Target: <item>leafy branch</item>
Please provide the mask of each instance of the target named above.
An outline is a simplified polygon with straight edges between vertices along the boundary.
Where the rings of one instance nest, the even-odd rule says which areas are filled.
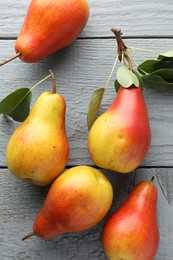
[[[165,92],[173,89],[173,50],[163,53],[161,53],[143,48],[139,48],[131,46],[127,46],[122,39],[122,32],[116,28],[111,30],[115,35],[117,43],[117,55],[108,81],[105,86],[105,87],[97,89],[92,93],[89,105],[87,117],[88,123],[88,129],[90,129],[96,118],[100,108],[102,100],[108,85],[115,69],[118,59],[121,63],[116,73],[116,77],[114,85],[117,93],[120,87],[120,86],[128,88],[132,85],[138,87],[140,86],[146,89],[150,89],[158,91]],[[140,53],[140,51],[150,53],[157,55],[156,59],[146,59],[144,55]],[[145,61],[138,65],[133,58],[134,53],[145,60]],[[136,67],[137,71],[133,70],[133,65]]]

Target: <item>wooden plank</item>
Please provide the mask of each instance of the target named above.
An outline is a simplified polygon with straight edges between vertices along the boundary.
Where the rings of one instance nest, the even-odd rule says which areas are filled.
[[[5,169],[1,169],[0,172],[0,224],[1,228],[0,237],[0,259],[7,260],[12,258],[17,259],[54,260],[56,259],[67,260],[74,259],[78,260],[85,259],[90,259],[95,260],[106,259],[101,244],[101,234],[103,225],[108,218],[122,203],[128,196],[132,182],[134,182],[134,174],[124,175],[119,174],[109,171],[103,171],[112,183],[114,190],[114,200],[111,209],[107,215],[99,224],[88,230],[78,233],[65,234],[55,238],[44,241],[36,237],[24,242],[20,241],[22,237],[31,230],[35,218],[45,198],[49,187],[42,188],[25,183],[15,178]],[[173,169],[161,169],[141,169],[136,171],[135,183],[136,183],[144,179],[151,179],[151,176],[156,176],[155,181],[158,191],[158,201],[157,205],[159,226],[161,239],[159,249],[155,260],[172,260],[173,250],[173,225],[172,221],[173,211],[173,191],[172,187],[173,179]]]
[[[123,31],[125,36],[172,36],[172,17],[173,9],[172,0],[158,0],[156,5],[154,1],[132,0],[134,1],[116,0],[103,0],[97,1],[89,0],[90,10],[90,18],[86,27],[84,31],[81,35],[81,37],[89,37],[112,36],[110,29],[116,26],[120,26]],[[19,33],[24,20],[25,15],[30,1],[26,0],[21,1],[19,0],[5,0],[7,1],[0,0],[0,37],[16,37]]]
[[[22,182],[14,177],[5,169],[0,169],[0,183],[1,187],[0,192],[0,224],[1,228],[0,237],[0,258],[4,260],[8,259],[13,256],[16,259],[32,259],[36,260],[57,259],[65,260],[70,259],[93,259],[91,260],[105,259],[101,244],[100,238],[102,226],[108,214],[103,221],[91,229],[78,233],[65,234],[56,238],[45,241],[34,237],[26,242],[22,242],[21,238],[31,230],[35,218],[40,208],[47,193],[48,188],[43,188]],[[105,171],[106,176],[110,179],[115,189],[115,202],[111,209],[113,209],[126,197],[131,185],[133,175],[122,175]]]
[[[136,175],[136,183],[142,179],[146,179],[150,180],[152,176],[156,176],[154,182],[157,188],[158,192],[158,200],[157,207],[158,221],[160,233],[160,243],[158,252],[156,258],[156,260],[160,260],[164,259],[167,260],[171,260],[173,255],[173,224],[172,220],[173,212],[173,169],[167,169],[160,168],[156,169],[141,169],[137,170]]]
[[[65,97],[67,104],[66,128],[71,150],[68,165],[88,164],[92,165],[87,149],[87,137],[88,133],[87,126],[87,111],[90,98],[92,91],[105,85],[115,59],[116,47],[115,39],[89,39],[87,40],[78,40],[69,47],[57,53],[38,63],[32,64],[23,63],[19,59],[12,62],[1,67],[0,100],[9,93],[21,87],[31,87],[48,74],[49,67],[54,71],[57,80],[58,90]],[[152,131],[152,141],[151,148],[143,164],[145,166],[173,166],[173,132],[172,101],[173,91],[165,94],[152,91],[143,91],[148,108]],[[6,166],[5,155],[6,145],[17,124],[0,114],[0,140],[1,144],[0,159],[0,166]],[[149,40],[130,39],[125,41],[127,45],[133,45],[137,47],[143,47],[163,52],[172,48],[173,42],[171,39]],[[113,84],[115,77],[115,73],[103,101],[101,111],[102,112],[110,105],[113,100],[115,94]],[[13,54],[14,41],[6,41],[1,43],[1,52],[4,56],[4,58]],[[46,80],[41,86],[34,90],[33,95],[33,103],[40,93],[50,89],[51,80]],[[142,62],[141,58],[136,58],[136,62]],[[152,54],[145,54],[149,57]]]
[[[128,196],[132,183],[136,183],[143,179],[150,179],[154,175],[158,193],[158,200],[157,207],[159,228],[161,237],[159,249],[155,260],[172,260],[173,250],[173,225],[172,221],[173,211],[173,133],[172,99],[173,92],[163,94],[150,91],[144,91],[144,95],[148,108],[152,131],[152,142],[150,150],[141,168],[137,169],[133,174],[125,175],[118,174],[114,172],[102,170],[112,183],[115,192],[113,204],[109,213],[100,223],[91,229],[78,233],[65,234],[56,238],[44,241],[35,237],[22,243],[21,238],[31,230],[33,222],[46,196],[49,187],[38,187],[22,182],[10,174],[8,170],[2,167],[6,166],[5,153],[7,142],[18,124],[5,116],[0,115],[0,225],[1,229],[0,236],[0,259],[5,260],[14,259],[55,260],[86,259],[99,260],[106,259],[101,244],[101,234],[103,225],[107,219],[121,204]],[[68,166],[79,165],[77,164],[93,165],[87,150],[87,121],[86,117],[90,96],[93,90],[103,86],[106,82],[114,62],[116,50],[116,42],[110,29],[115,26],[120,27],[127,38],[137,38],[124,40],[127,44],[150,49],[161,52],[171,50],[173,45],[172,24],[172,17],[173,9],[172,0],[158,1],[157,2],[137,0],[129,1],[119,0],[95,1],[89,0],[91,12],[89,22],[77,41],[68,47],[38,63],[32,64],[25,64],[18,59],[5,66],[0,68],[1,77],[0,88],[0,100],[13,90],[22,87],[31,87],[48,74],[48,68],[52,69],[56,75],[58,90],[65,98],[67,102],[67,108],[66,127],[71,151]],[[14,55],[14,40],[20,31],[25,15],[30,0],[5,0],[0,0],[0,60],[5,60]],[[112,79],[103,101],[101,111],[102,113],[111,103],[115,95]],[[41,86],[34,90],[32,105],[41,92],[50,90],[51,80],[47,80]],[[142,62],[141,58],[135,57],[136,63]],[[136,39],[140,37],[156,39]],[[148,58],[152,54],[144,53]],[[161,39],[163,36],[168,39]]]

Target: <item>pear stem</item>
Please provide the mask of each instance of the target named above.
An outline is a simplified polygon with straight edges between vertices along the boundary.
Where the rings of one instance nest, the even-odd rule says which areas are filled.
[[[118,52],[117,50],[119,57],[120,62],[122,59],[122,53],[124,53],[124,52],[126,48],[126,47],[123,41],[121,35],[122,37],[122,33],[121,30],[120,30],[116,28],[112,28],[111,31],[115,34],[117,42],[118,48]]]
[[[55,94],[56,92],[56,80],[54,74],[51,69],[49,69],[50,75],[51,73],[52,81],[52,94]]]
[[[0,63],[0,66],[2,66],[11,61],[15,59],[21,55],[21,53],[19,52],[11,58],[5,61]]]
[[[127,48],[122,39],[122,34],[121,30],[120,30],[116,28],[112,28],[111,31],[115,34],[117,42],[118,47],[118,51],[117,52],[119,57],[120,63],[123,59],[124,57],[127,61],[129,65],[131,72],[133,69],[132,62],[126,51],[127,49]]]
[[[149,181],[152,182],[153,182],[155,178],[155,176],[152,176],[151,180]]]
[[[22,242],[23,241],[35,235],[34,232],[32,232],[28,234],[22,238]]]

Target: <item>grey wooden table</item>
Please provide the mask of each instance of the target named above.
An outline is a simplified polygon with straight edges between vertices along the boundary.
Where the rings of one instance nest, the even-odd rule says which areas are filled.
[[[173,101],[173,92],[165,93],[150,91],[144,91],[144,96],[147,103],[152,132],[152,143],[148,154],[141,166],[131,174],[124,175],[109,171],[103,171],[112,183],[115,193],[113,205],[106,217],[97,225],[89,230],[79,233],[66,234],[46,241],[34,237],[22,243],[21,238],[30,231],[37,213],[47,193],[48,187],[43,188],[22,182],[11,175],[6,167],[5,153],[7,142],[18,124],[4,116],[0,116],[0,260],[20,259],[45,260],[89,259],[94,260],[106,259],[101,246],[101,233],[103,225],[112,212],[125,200],[133,184],[143,179],[150,179],[152,175],[156,176],[155,181],[159,193],[157,206],[159,227],[161,238],[156,260],[173,260],[173,254],[173,130],[173,115],[172,111]],[[65,98],[67,102],[67,110],[66,127],[71,151],[68,163],[68,168],[77,165],[93,165],[87,150],[87,124],[86,115],[91,94],[94,89],[105,85],[115,59],[116,43],[110,29],[115,26],[121,28],[125,37],[125,43],[139,47],[147,48],[162,52],[173,49],[173,4],[172,0],[145,1],[141,0],[101,0],[97,1],[89,0],[91,12],[89,22],[80,36],[72,45],[35,64],[25,64],[18,59],[0,68],[0,99],[4,98],[7,94],[18,88],[25,87],[31,87],[48,74],[48,68],[52,69],[56,76],[59,91]],[[0,60],[4,60],[14,55],[14,44],[24,19],[29,0],[0,0]],[[104,111],[111,103],[115,94],[112,80],[100,110]],[[48,80],[34,90],[32,105],[41,92],[49,90],[52,81]],[[138,58],[137,62],[143,61]]]

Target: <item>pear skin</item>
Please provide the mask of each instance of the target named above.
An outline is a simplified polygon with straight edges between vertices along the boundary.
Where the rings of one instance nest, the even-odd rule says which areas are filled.
[[[36,62],[61,49],[67,46],[73,42],[77,38],[84,28],[88,20],[89,14],[89,8],[87,0],[49,0],[51,1],[43,0],[31,0],[25,19],[23,26],[19,35],[16,42],[15,47],[16,52],[22,61],[31,63]]]
[[[61,174],[52,184],[42,207],[37,216],[33,226],[33,232],[24,237],[23,240],[24,240],[34,235],[45,239],[52,238],[67,232],[78,232],[90,228],[98,223],[106,214],[110,208],[113,198],[113,189],[111,184],[107,178],[97,169],[87,166],[78,166],[71,168]]]
[[[69,155],[69,148],[65,126],[65,121],[66,103],[64,97],[57,93],[45,92],[40,95],[28,117],[25,120],[15,131],[8,142],[6,153],[7,164],[11,173],[20,179],[31,182],[37,185],[44,186],[52,182],[63,170],[67,163]]]
[[[131,87],[126,89],[122,87],[120,88],[116,97],[112,105],[108,109],[108,110],[95,120],[90,130],[88,138],[88,148],[91,158],[96,165],[102,168],[108,169],[122,173],[128,173],[132,171],[138,167],[142,162],[146,156],[148,152],[150,146],[151,140],[151,134],[149,121],[148,116],[147,108],[144,99],[141,87]]]
[[[121,206],[118,210],[114,212],[112,216],[108,219],[103,228],[102,237],[102,242],[104,250],[106,254],[110,260],[153,260],[157,252],[158,247],[159,243],[159,230],[157,222],[156,208],[157,196],[157,191],[152,181],[142,181],[136,185],[125,202]]]

